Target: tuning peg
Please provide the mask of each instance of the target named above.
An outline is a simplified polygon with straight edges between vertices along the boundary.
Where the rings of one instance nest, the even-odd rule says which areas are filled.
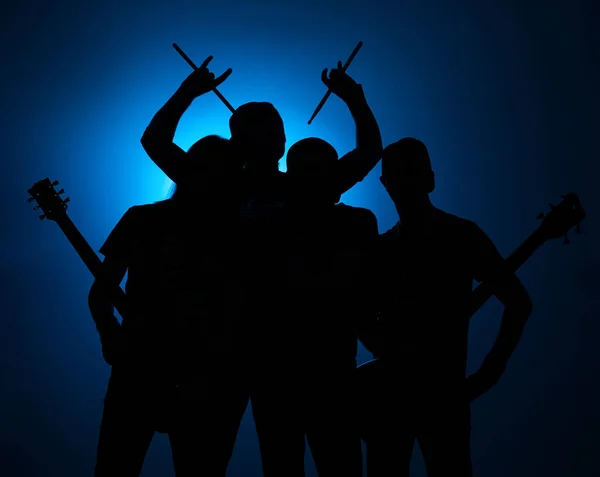
[[[570,244],[570,240],[567,235],[566,233],[564,236],[563,244],[565,245]]]
[[[575,233],[581,235],[582,233],[580,228],[580,224],[577,224],[576,226]]]
[[[542,211],[536,218],[539,220],[543,219],[545,216],[545,215]]]
[[[40,220],[44,220],[46,217],[46,215],[44,214],[40,215],[39,218]]]
[[[64,193],[64,189],[61,188],[60,191],[57,192],[58,196],[59,195]]]
[[[30,197],[26,200],[30,203],[33,202],[34,198],[32,197]]]
[[[59,185],[59,181],[58,180],[54,180],[56,181],[53,181],[51,185],[54,186],[55,186]]]
[[[40,206],[38,205],[37,205],[32,209],[35,210],[39,210]]]
[[[70,202],[71,198],[70,200],[70,197],[66,197],[68,198],[65,198],[63,202],[65,203]]]

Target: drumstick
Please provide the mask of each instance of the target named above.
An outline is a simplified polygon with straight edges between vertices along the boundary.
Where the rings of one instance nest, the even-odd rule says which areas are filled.
[[[324,96],[316,108],[313,114],[308,122],[309,126],[313,120],[324,105],[327,100],[331,94],[331,90],[328,89]],[[341,70],[345,72],[364,43],[360,40],[357,45],[342,68]]]
[[[195,70],[199,69],[194,63],[181,49],[176,43],[173,43],[173,47],[186,62]],[[212,90],[216,95],[232,113],[235,113],[235,109],[217,89],[218,88],[213,88]]]

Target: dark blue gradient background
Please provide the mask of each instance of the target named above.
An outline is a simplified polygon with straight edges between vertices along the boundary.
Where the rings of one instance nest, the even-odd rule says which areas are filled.
[[[417,136],[428,144],[438,181],[432,199],[440,207],[478,222],[506,256],[538,225],[534,217],[568,190],[578,192],[589,214],[582,231],[567,248],[558,239],[544,246],[518,273],[534,297],[535,311],[501,384],[473,405],[473,458],[476,475],[491,477],[559,476],[582,477],[600,475],[597,453],[600,442],[600,359],[596,350],[600,328],[598,226],[596,221],[598,156],[598,3],[590,1],[367,1],[260,2],[228,1],[202,7],[203,2],[85,2],[26,0],[1,7],[1,42],[2,226],[0,230],[2,281],[0,340],[0,474],[6,477],[91,476],[103,397],[109,372],[101,357],[99,341],[86,304],[91,276],[56,225],[40,221],[26,202],[26,189],[44,176],[59,180],[72,199],[68,213],[96,251],[128,206],[164,199],[171,184],[144,153],[138,140],[152,116],[191,70],[170,46],[175,41],[198,63],[213,54],[212,68],[217,74],[232,66],[234,74],[219,89],[234,106],[253,100],[273,101],[285,120],[289,144],[309,135],[327,139],[343,154],[354,146],[354,123],[341,101],[333,96],[311,126],[306,123],[325,90],[320,81],[320,70],[345,60],[360,39],[365,43],[348,72],[364,87],[387,144],[405,136]],[[228,111],[213,94],[198,99],[181,122],[175,141],[183,147],[211,132],[228,136]],[[342,198],[346,203],[374,210],[382,233],[395,223],[395,211],[378,180],[380,167]],[[502,311],[494,299],[472,320],[469,369],[473,371],[492,344]],[[228,475],[261,476],[259,454],[250,412],[246,413]],[[166,436],[155,436],[142,474],[146,477],[174,475]],[[414,476],[425,475],[418,450],[413,461]],[[316,475],[308,454],[308,476]],[[361,348],[360,361],[369,358]]]

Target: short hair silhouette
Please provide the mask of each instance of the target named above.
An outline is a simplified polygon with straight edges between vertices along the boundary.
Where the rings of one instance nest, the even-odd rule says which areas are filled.
[[[283,121],[277,109],[270,102],[248,102],[237,108],[230,118],[229,125],[232,141],[246,157],[246,161],[252,163],[261,163],[276,164],[284,156],[286,139]]]
[[[334,147],[330,144],[322,139],[314,137],[310,137],[301,140],[295,143],[289,150],[286,157],[286,167],[288,173],[306,176],[312,176],[318,174],[331,175],[338,159],[338,154]]]
[[[403,188],[406,192],[425,191],[430,194],[435,188],[434,172],[433,171],[429,154],[427,148],[423,142],[414,138],[407,137],[389,145],[384,148],[381,161],[382,165],[382,181],[387,188]]]
[[[334,195],[330,191],[329,184],[334,180],[338,159],[338,154],[334,147],[325,140],[314,137],[309,137],[296,142],[289,150],[286,156],[286,165],[288,177],[300,179],[295,184],[306,184],[295,191],[302,194],[295,199],[322,202],[338,203],[341,198],[341,194]]]
[[[187,157],[190,162],[188,181],[175,185],[171,198],[177,199],[183,196],[187,197],[198,193],[196,185],[196,178],[201,179],[203,183],[211,184],[211,179],[216,179],[229,176],[236,166],[228,139],[222,137],[217,135],[209,135],[200,139],[191,146],[187,152]],[[218,180],[217,188],[221,186],[221,182]],[[206,184],[201,187],[206,191]]]

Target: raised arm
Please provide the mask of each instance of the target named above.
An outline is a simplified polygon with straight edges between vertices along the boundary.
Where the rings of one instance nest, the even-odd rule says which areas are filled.
[[[345,102],[356,124],[356,148],[341,158],[338,163],[335,186],[340,195],[346,192],[356,184],[364,179],[380,160],[383,148],[379,126],[373,113],[367,102],[362,86],[358,84],[342,70],[342,65],[339,61],[337,68],[332,70],[327,78],[327,69],[323,70],[321,79],[328,88]]]
[[[152,161],[175,183],[180,183],[186,176],[186,153],[173,142],[177,126],[183,115],[195,98],[207,93],[225,81],[233,70],[229,69],[217,78],[208,70],[207,66],[213,57],[209,56],[200,67],[189,75],[163,107],[155,114],[145,131],[141,139],[141,144]]]
[[[532,301],[524,286],[515,274],[510,269],[490,239],[479,227],[475,226],[473,246],[474,255],[475,278],[491,287],[494,294],[504,306],[504,310],[498,335],[490,351],[485,358],[479,370],[467,378],[467,392],[470,400],[474,399],[491,389],[498,381],[506,368],[508,362],[520,341],[526,323],[532,311]]]

